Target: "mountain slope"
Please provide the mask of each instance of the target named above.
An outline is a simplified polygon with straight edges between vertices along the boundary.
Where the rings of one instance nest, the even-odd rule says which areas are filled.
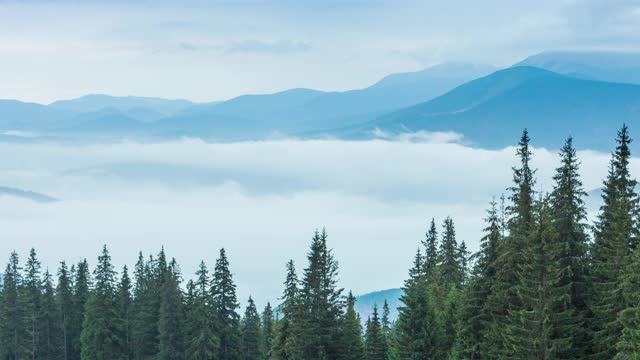
[[[444,64],[416,72],[391,75],[371,86],[363,89],[340,92],[324,92],[308,89],[294,89],[273,94],[261,95],[246,95],[213,105],[195,106],[153,125],[156,134],[177,135],[198,135],[219,138],[265,137],[275,134],[292,134],[356,124],[371,120],[384,113],[428,100],[472,79],[485,75],[494,70],[492,66],[461,64]]]
[[[391,289],[373,292],[361,295],[356,298],[355,308],[357,313],[360,315],[362,321],[365,322],[369,316],[373,314],[373,309],[374,305],[377,305],[379,310],[380,316],[382,315],[382,308],[385,300],[388,302],[390,310],[390,321],[396,321],[398,314],[398,307],[401,306],[400,296],[402,295],[402,290],[398,288]]]
[[[190,101],[178,99],[167,99],[147,97],[125,96],[113,96],[98,94],[91,94],[74,99],[57,101],[49,105],[49,107],[79,113],[97,112],[107,109],[112,109],[127,113],[132,117],[144,121],[150,121],[169,116],[195,105]]]
[[[640,86],[578,79],[531,67],[515,67],[500,71],[480,79],[469,82],[436,99],[382,116],[363,126],[345,129],[338,132],[347,137],[361,136],[376,129],[393,133],[412,131],[453,131],[463,134],[467,141],[485,147],[501,147],[510,145],[524,127],[528,128],[537,146],[558,147],[566,136],[573,135],[578,146],[599,149],[609,149],[612,145],[610,140],[622,123],[635,124],[640,117]]]
[[[532,66],[575,77],[587,79],[612,82],[640,84],[640,53],[615,52],[593,51],[589,52],[585,51],[557,51],[553,52],[545,52],[531,56],[514,66]]]

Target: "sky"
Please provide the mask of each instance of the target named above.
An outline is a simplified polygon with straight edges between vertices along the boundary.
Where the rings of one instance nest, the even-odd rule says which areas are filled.
[[[396,0],[261,1],[257,0],[220,1],[142,1],[0,0],[0,98],[46,103],[93,93],[184,98],[196,101],[217,101],[248,93],[268,93],[296,87],[304,87],[325,90],[343,90],[364,87],[390,73],[417,70],[438,63],[450,61],[481,63],[507,66],[539,51],[554,50],[596,49],[640,51],[637,35],[640,31],[640,0],[543,0],[537,1],[487,0],[412,1]]]
[[[31,247],[35,247],[44,265],[53,271],[61,260],[76,262],[86,257],[93,266],[103,244],[108,245],[117,268],[135,263],[138,251],[155,255],[162,246],[181,264],[185,280],[192,278],[201,259],[212,268],[220,247],[226,248],[240,299],[246,300],[251,294],[261,306],[268,301],[277,302],[282,290],[286,261],[293,259],[301,272],[306,263],[305,258],[314,230],[326,227],[331,247],[339,264],[340,285],[359,294],[401,286],[431,219],[435,218],[439,228],[445,217],[452,216],[459,241],[464,241],[472,251],[477,251],[482,232],[485,210],[492,198],[501,196],[511,184],[511,166],[516,163],[515,149],[485,150],[462,145],[460,138],[440,135],[410,141],[404,138],[372,141],[306,140],[285,139],[269,141],[226,143],[208,143],[198,139],[186,139],[156,143],[121,142],[100,144],[42,143],[0,143],[0,153],[10,155],[0,157],[0,176],[4,184],[45,194],[61,200],[53,203],[40,203],[0,195],[0,254],[7,257],[15,249],[24,259]],[[579,154],[585,190],[590,192],[599,188],[606,173],[609,154],[581,150]],[[553,171],[559,164],[556,150],[534,148],[533,164],[537,169],[537,191],[551,191]],[[588,202],[592,214],[598,208],[598,191]],[[640,169],[640,159],[634,158],[630,166],[634,176]]]

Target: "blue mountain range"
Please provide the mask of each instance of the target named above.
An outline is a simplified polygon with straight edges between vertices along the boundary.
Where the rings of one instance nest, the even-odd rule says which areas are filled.
[[[12,138],[8,134],[28,133],[55,139],[134,138],[168,139],[185,136],[199,137],[207,140],[230,141],[294,136],[304,138],[331,137],[349,139],[368,139],[382,134],[393,135],[418,131],[450,131],[462,134],[465,142],[476,146],[494,148],[513,144],[524,127],[529,129],[536,145],[557,148],[566,136],[573,135],[579,148],[610,149],[616,129],[624,122],[633,127],[640,112],[640,54],[601,52],[559,52],[536,54],[508,68],[498,70],[492,66],[455,63],[437,65],[421,71],[389,75],[367,88],[338,92],[327,92],[310,89],[292,89],[272,94],[240,96],[226,101],[205,103],[144,97],[119,97],[104,95],[88,95],[77,99],[58,101],[47,105],[0,99],[0,141]]]

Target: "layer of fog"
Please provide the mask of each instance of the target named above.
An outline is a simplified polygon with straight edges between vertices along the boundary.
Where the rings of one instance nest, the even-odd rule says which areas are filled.
[[[93,264],[102,244],[107,244],[119,269],[123,264],[134,265],[138,251],[155,254],[163,245],[169,255],[176,257],[186,278],[191,277],[202,258],[212,267],[220,247],[227,249],[241,300],[251,294],[263,305],[267,300],[276,301],[281,291],[285,262],[292,257],[301,271],[304,265],[307,248],[314,229],[326,226],[340,267],[341,285],[358,293],[400,286],[431,218],[441,221],[446,215],[454,217],[459,240],[465,240],[472,250],[477,248],[485,209],[492,196],[500,196],[511,183],[511,167],[516,161],[514,147],[493,152],[448,142],[448,136],[433,136],[428,143],[402,139],[355,142],[331,140],[304,141],[288,140],[219,144],[190,139],[161,143],[124,142],[108,144],[0,143],[0,185],[39,192],[62,200],[46,204],[5,196],[0,198],[0,254],[4,260],[13,249],[25,257],[29,248],[36,247],[45,266],[54,271],[59,260],[77,261],[86,256]],[[597,189],[606,173],[609,154],[580,151],[585,190]],[[538,190],[550,191],[553,169],[558,165],[557,150],[534,149],[534,166],[538,168]],[[598,199],[591,199],[590,205],[594,210]],[[632,167],[637,169],[640,162],[633,160]]]

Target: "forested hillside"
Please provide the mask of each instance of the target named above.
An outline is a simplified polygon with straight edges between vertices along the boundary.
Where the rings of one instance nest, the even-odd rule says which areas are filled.
[[[355,310],[355,297],[338,283],[339,270],[324,229],[313,233],[305,264],[298,267],[291,261],[286,264],[282,278],[263,281],[282,282],[282,296],[259,310],[252,299],[238,299],[230,261],[222,248],[212,270],[202,262],[196,274],[182,274],[179,264],[161,249],[157,255],[140,254],[133,268],[115,269],[106,245],[92,267],[86,259],[74,265],[61,261],[55,273],[46,269],[33,249],[22,263],[16,253],[10,254],[0,289],[0,358],[8,360],[27,359],[75,359],[98,360],[127,359],[197,360],[216,359],[352,359],[356,360],[423,359],[640,359],[640,251],[638,247],[640,204],[635,182],[629,170],[631,136],[626,125],[620,129],[603,186],[600,211],[593,224],[588,223],[584,203],[586,195],[579,174],[580,163],[571,137],[567,139],[559,154],[559,165],[553,177],[553,188],[547,193],[538,189],[528,133],[524,130],[516,151],[518,163],[513,169],[513,182],[506,185],[506,193],[489,202],[478,252],[470,253],[464,241],[457,240],[454,220],[445,214],[434,214],[443,219],[441,225],[432,219],[414,257],[406,259],[408,274],[403,286],[398,318],[391,322],[389,303],[377,304],[368,318],[362,320]]]

